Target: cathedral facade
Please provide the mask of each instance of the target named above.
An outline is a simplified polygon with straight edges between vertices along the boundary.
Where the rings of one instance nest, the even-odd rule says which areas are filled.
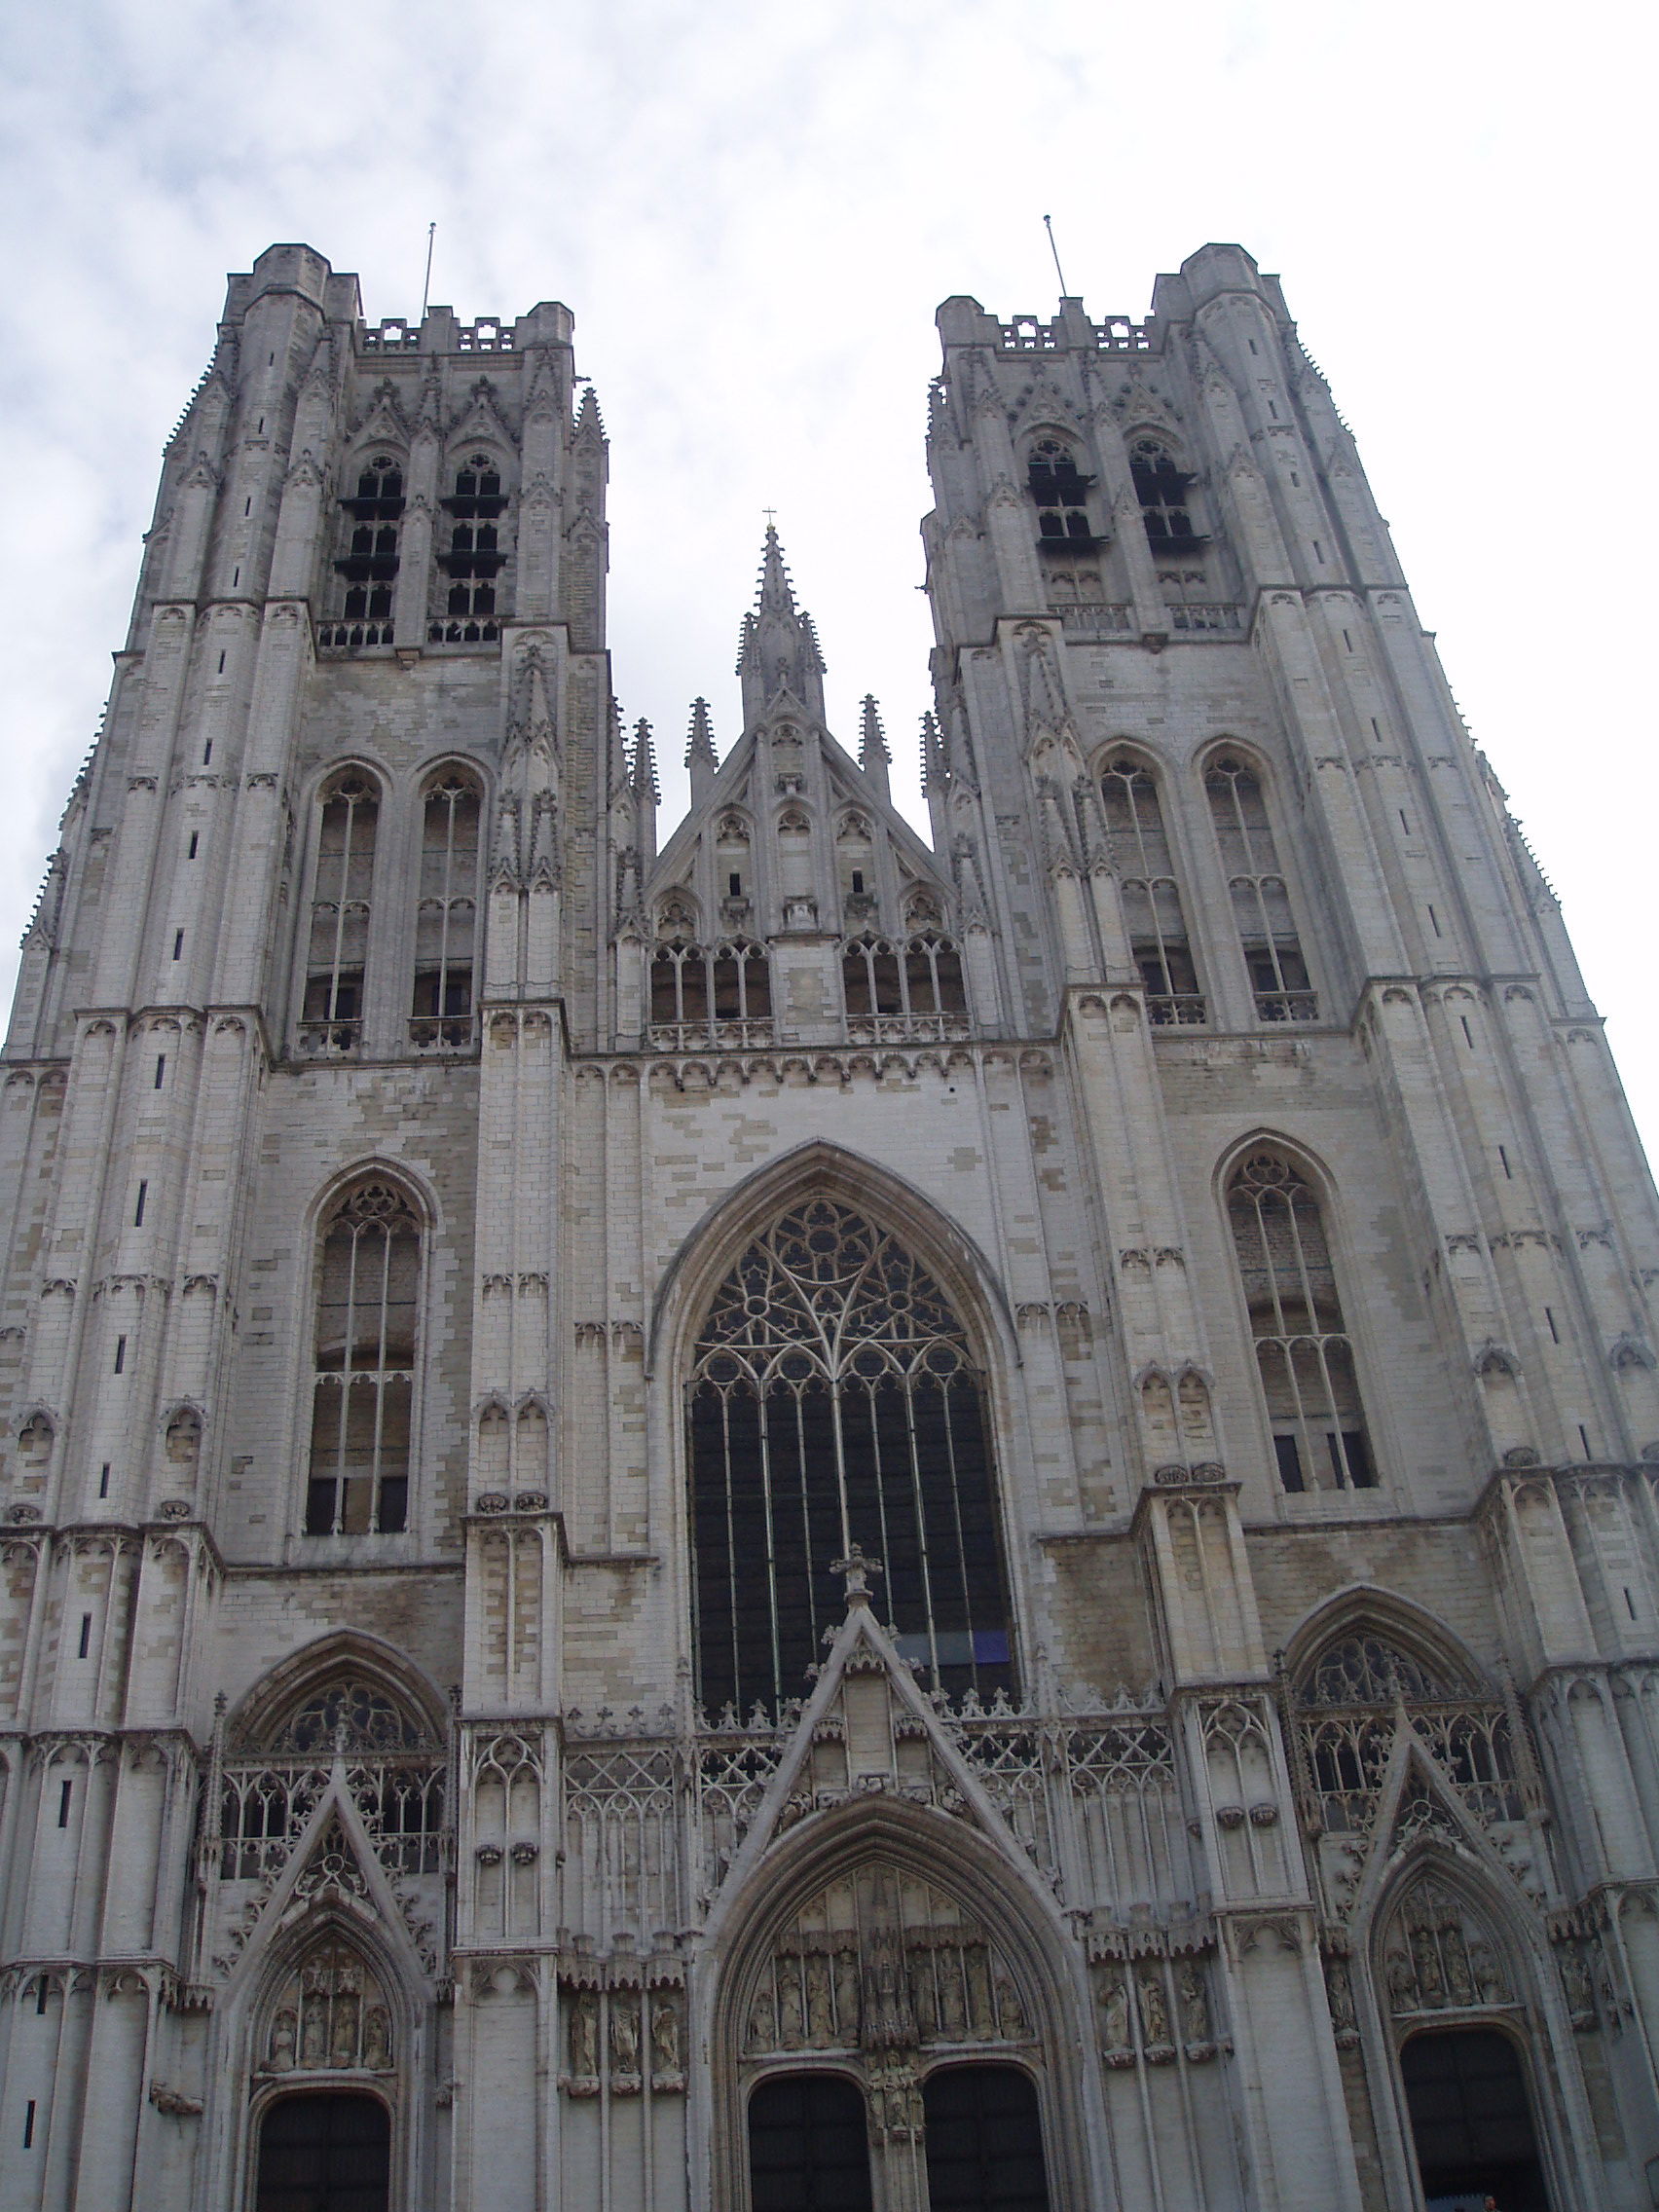
[[[606,647],[606,434],[558,303],[507,321],[364,324],[355,278],[285,244],[232,280],[212,362],[168,445],[130,631],[24,942],[0,1133],[0,2212],[1635,2212],[1659,2200],[1659,1220],[1653,1188],[1549,888],[1457,716],[1342,421],[1271,279],[1236,246],[1209,245],[1158,283],[1147,321],[940,308],[924,540],[937,645],[923,749],[931,841],[895,810],[876,702],[843,743],[827,728],[819,643],[770,531],[740,647],[743,725],[721,755],[704,703],[691,710],[689,813],[660,843],[651,732],[619,725]]]

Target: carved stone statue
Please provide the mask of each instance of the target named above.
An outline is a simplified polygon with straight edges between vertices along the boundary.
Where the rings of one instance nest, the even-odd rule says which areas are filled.
[[[1115,1973],[1108,1976],[1101,1987],[1099,1999],[1103,2021],[1103,2048],[1109,2053],[1132,2049],[1129,1995],[1126,1982],[1122,1974]]]
[[[391,2065],[390,2050],[389,2018],[386,2007],[374,2006],[369,2009],[364,2021],[362,2057],[364,2066],[373,2071],[387,2071]]]
[[[345,2069],[356,2066],[358,2055],[358,2029],[359,2000],[353,1992],[343,1992],[335,1998],[330,2062],[336,2068]]]
[[[1155,1971],[1148,1971],[1140,1975],[1137,1983],[1144,2040],[1147,2046],[1167,2046],[1170,2041],[1167,2003],[1161,1976]]]
[[[834,2042],[834,2028],[831,2009],[829,1962],[821,1953],[813,1953],[806,1958],[807,2041],[814,2047],[825,2047]]]
[[[1453,2005],[1467,2006],[1475,2002],[1475,1990],[1461,1928],[1455,1922],[1449,1922],[1441,1931],[1441,1945],[1447,1989]]]
[[[1005,1976],[999,1975],[996,1982],[996,2008],[1003,2037],[1010,2041],[1023,2041],[1029,2032],[1022,2006],[1013,1983]]]
[[[798,2048],[803,2041],[803,2015],[800,1986],[799,1962],[794,1956],[786,1956],[779,1961],[778,1979],[779,2029],[782,2046],[787,2049]]]
[[[302,2001],[301,2063],[307,2067],[320,2068],[327,2063],[328,2028],[326,1999],[314,1988],[307,1991]]]
[[[1560,1954],[1560,1968],[1574,2027],[1586,2019],[1593,2021],[1597,2018],[1592,1978],[1583,1954],[1576,1946],[1569,1945],[1563,1948]]]
[[[1354,2031],[1357,2025],[1349,1971],[1346,1961],[1341,1958],[1331,1958],[1326,1965],[1326,1981],[1331,2018],[1340,2038],[1345,2031]]]
[[[613,2076],[621,2081],[636,2084],[640,2076],[640,2046],[641,2028],[638,2000],[632,1996],[619,1993],[612,1996],[609,2011],[609,2038]]]
[[[653,2087],[660,2089],[678,2088],[682,2085],[679,2015],[677,2002],[671,1994],[659,1993],[652,2000],[650,2032],[652,2059]]]
[[[834,1963],[834,1986],[836,2020],[839,2041],[846,2045],[857,2043],[859,2033],[859,1977],[857,1953],[854,1949],[844,1948],[836,1952]]]
[[[583,2081],[596,2081],[598,2072],[598,1999],[592,1991],[583,1990],[576,1994],[571,2007],[570,2025],[570,2068],[572,2078]]]
[[[284,2008],[276,2014],[271,2036],[269,2065],[272,2071],[288,2071],[294,2067],[296,2054],[297,2016],[292,2008]]]
[[[966,2036],[966,2015],[964,2003],[962,1959],[959,1951],[950,1947],[936,1954],[939,1971],[939,2003],[940,2032],[945,2041],[963,2041]]]
[[[766,2052],[778,2048],[776,2006],[769,1972],[756,1991],[751,2007],[749,2026],[749,2048],[756,2051]]]
[[[973,2035],[979,2040],[993,2040],[998,2033],[985,1946],[981,1943],[971,1943],[964,1947]]]
[[[1184,2042],[1193,2045],[1206,2045],[1212,2039],[1207,1994],[1201,1970],[1190,1960],[1182,1965],[1178,1981]]]

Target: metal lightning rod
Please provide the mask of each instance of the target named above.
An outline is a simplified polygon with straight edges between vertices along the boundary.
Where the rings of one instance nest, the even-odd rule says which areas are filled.
[[[1049,214],[1044,214],[1043,219],[1060,284],[1062,298],[1070,296],[1065,281],[1055,242],[1051,218]]]
[[[434,220],[428,225],[428,241],[421,313],[423,322],[427,311],[436,225]]]

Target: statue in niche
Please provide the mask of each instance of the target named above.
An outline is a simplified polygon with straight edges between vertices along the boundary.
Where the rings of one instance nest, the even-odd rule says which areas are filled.
[[[577,1992],[571,2007],[569,2034],[571,2074],[575,2081],[595,2082],[598,2072],[598,2000],[592,1991]]]
[[[345,1990],[336,1997],[333,2012],[330,2063],[336,2068],[350,2068],[356,2064],[358,2051],[357,2030],[360,2000],[353,1991]]]
[[[1138,1978],[1138,1990],[1144,2042],[1148,2047],[1168,2046],[1170,2041],[1167,2002],[1161,1975],[1150,1969]]]
[[[293,2008],[283,2008],[276,2014],[271,2035],[269,2064],[271,2071],[284,2072],[292,2069],[295,2063],[298,2021]]]
[[[1099,1999],[1103,2021],[1103,2047],[1109,2054],[1132,2048],[1132,2038],[1129,1998],[1126,1982],[1123,1975],[1115,1973],[1107,1977],[1100,1990]]]
[[[1178,1985],[1184,2043],[1193,2046],[1207,2046],[1212,2039],[1207,1993],[1201,1969],[1191,1960],[1180,1968]]]
[[[327,2063],[328,2035],[327,2004],[319,1989],[311,1985],[306,1990],[302,2003],[301,2063],[308,2068],[321,2068]],[[307,1979],[310,1983],[313,1977],[308,1973]]]
[[[945,2041],[959,2042],[966,2039],[967,2027],[962,1979],[962,1954],[956,1947],[950,1947],[935,1954],[938,1972],[940,2031]]]
[[[367,2011],[364,2022],[363,2043],[363,2065],[370,2070],[380,2072],[389,2070],[391,2064],[389,2023],[388,2013],[384,2006],[372,2006]]]
[[[1592,1977],[1582,1951],[1570,1945],[1564,1948],[1560,1955],[1561,1972],[1567,1996],[1569,2011],[1575,2028],[1596,2020],[1596,2007]]]
[[[998,2034],[985,1945],[972,1942],[964,1947],[973,2033],[978,2040],[992,2040]]]
[[[780,2039],[784,2048],[793,2049],[800,2046],[803,2040],[803,2020],[798,1958],[787,1956],[779,1961],[778,1983]]]
[[[807,2041],[813,2047],[824,2047],[835,2041],[831,2009],[829,1962],[822,1954],[812,1953],[806,1960]]]
[[[1388,1952],[1385,1964],[1385,1975],[1389,1992],[1391,2009],[1397,2014],[1417,2009],[1419,2005],[1416,1976],[1410,1956],[1402,1946],[1396,1946]]]
[[[1448,1921],[1442,1931],[1442,1949],[1446,1980],[1451,2002],[1460,2007],[1475,2003],[1475,1990],[1461,1928],[1454,1921]]]
[[[851,1948],[843,1948],[836,1951],[834,1963],[835,2009],[839,2038],[844,2045],[857,2042],[859,2030],[859,1975],[857,1951]]]
[[[1411,1946],[1417,1984],[1424,2007],[1438,2006],[1444,1999],[1444,1984],[1433,1933],[1426,1928],[1419,1927],[1412,1932]]]
[[[751,2007],[749,2028],[749,2047],[753,2050],[764,2052],[777,2049],[778,2043],[775,2001],[770,1972],[768,1972],[756,1992]]]
[[[1493,1951],[1482,1937],[1476,1934],[1468,1942],[1467,1951],[1471,1971],[1480,2003],[1487,2004],[1504,2001],[1504,1983]]]
[[[683,2084],[681,2052],[679,2016],[677,2004],[672,1994],[660,1993],[654,1997],[651,2007],[650,2035],[652,2058],[652,2086],[662,2090],[680,2089]]]
[[[1357,2039],[1357,2025],[1349,1968],[1343,1958],[1332,1958],[1326,1964],[1326,1979],[1329,2009],[1339,2046],[1347,2047]]]
[[[637,2085],[640,2078],[640,2046],[641,2025],[637,1998],[617,1992],[612,1996],[609,2010],[609,2037],[613,2078],[619,2084]]]
[[[918,1944],[907,1950],[908,1977],[911,2006],[917,2024],[918,2040],[925,2043],[935,2040],[940,2032],[936,1983],[938,1954],[929,1946]]]
[[[996,2008],[1003,2038],[1010,2041],[1022,2041],[1027,2037],[1029,2030],[1018,1996],[1013,1984],[1006,1976],[998,1975],[995,1988]]]

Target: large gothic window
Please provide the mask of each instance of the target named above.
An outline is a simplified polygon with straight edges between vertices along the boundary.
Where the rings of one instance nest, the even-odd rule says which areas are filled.
[[[332,1054],[355,1052],[361,1040],[364,983],[379,811],[379,788],[358,770],[350,769],[334,777],[322,792],[311,909],[301,1041],[305,1051]]]
[[[793,1209],[752,1244],[718,1292],[698,1341],[689,1396],[698,1686],[705,1708],[774,1706],[810,1689],[808,1670],[822,1659],[824,1631],[841,1620],[845,1597],[833,1568],[855,1543],[885,1567],[878,1604],[898,1627],[901,1650],[944,1690],[993,1692],[1011,1681],[1010,1621],[982,1379],[975,1370],[966,1334],[936,1281],[895,1238],[839,1202],[819,1198]]]
[[[1374,1487],[1376,1478],[1364,1425],[1351,1345],[1346,1329],[1318,1198],[1307,1178],[1291,1161],[1263,1151],[1247,1158],[1230,1179],[1228,1208],[1281,1484],[1290,1492]]]
[[[305,1525],[308,1535],[400,1531],[407,1525],[420,1257],[420,1227],[404,1194],[378,1178],[358,1185],[338,1206],[324,1233],[316,1320],[313,1424]]]
[[[1155,1025],[1202,1024],[1206,1007],[1199,991],[1157,785],[1150,771],[1130,756],[1111,759],[1102,774],[1102,796],[1114,871],[1118,875],[1132,953],[1147,989],[1149,1017]]]
[[[479,847],[480,793],[476,778],[452,768],[437,776],[425,792],[416,936],[416,964],[410,1039],[419,1049],[464,1048],[473,1040],[473,972]]]
[[[1317,1005],[1297,932],[1260,777],[1246,762],[1229,755],[1214,760],[1204,780],[1259,1019],[1265,1023],[1316,1019]]]

